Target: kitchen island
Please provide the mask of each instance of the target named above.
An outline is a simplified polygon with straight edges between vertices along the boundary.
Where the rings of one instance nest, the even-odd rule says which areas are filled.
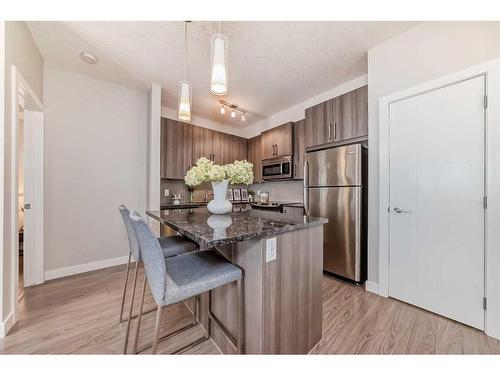
[[[244,210],[223,215],[213,215],[205,208],[148,211],[147,215],[198,243],[203,250],[213,248],[243,270],[243,298],[244,352],[248,354],[307,354],[321,338],[322,324],[323,224],[327,224],[327,219],[302,216],[296,216],[258,210]],[[236,282],[212,291],[201,296],[200,305],[200,322],[223,353],[233,353],[234,349],[215,323],[209,326],[208,314],[209,310],[231,337],[238,335],[238,306]],[[194,312],[193,301],[188,301],[188,305]]]

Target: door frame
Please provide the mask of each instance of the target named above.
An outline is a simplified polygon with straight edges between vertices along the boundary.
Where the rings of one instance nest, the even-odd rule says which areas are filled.
[[[18,252],[19,250],[17,214],[19,210],[18,189],[18,149],[17,145],[18,139],[18,122],[19,118],[17,108],[19,104],[23,104],[24,109],[34,112],[38,112],[42,114],[42,126],[43,124],[43,104],[19,70],[15,66],[11,66],[11,134],[11,176],[10,213],[9,211],[11,247],[6,250],[11,252],[11,302],[13,318],[13,323],[17,322],[17,297],[19,262]],[[26,255],[31,257],[37,263],[30,267],[33,273],[29,276],[32,284],[44,282],[44,253],[43,230],[40,237],[41,241],[35,249],[30,249],[34,252]],[[31,202],[37,207],[43,210],[43,199],[42,202]],[[39,215],[40,224],[43,229],[44,226],[44,214]],[[42,138],[41,150],[43,153],[43,135]],[[42,188],[42,197],[43,195],[43,185]],[[43,179],[43,170],[41,175]]]
[[[379,124],[380,128],[379,149],[379,246],[379,265],[378,295],[388,297],[389,288],[390,236],[390,216],[388,210],[390,203],[390,144],[389,127],[390,121],[389,108],[390,104],[416,95],[431,91],[478,76],[484,75],[486,82],[486,94],[488,98],[488,105],[485,112],[485,193],[488,198],[488,207],[485,211],[485,294],[487,301],[487,308],[485,312],[485,333],[493,337],[500,338],[500,298],[497,287],[500,283],[500,253],[494,250],[500,248],[500,236],[492,231],[488,231],[488,227],[500,223],[500,179],[495,179],[494,174],[500,160],[500,130],[494,129],[500,127],[500,106],[495,104],[500,98],[500,59],[495,59],[446,76],[426,82],[379,99]],[[495,125],[489,129],[489,124]]]

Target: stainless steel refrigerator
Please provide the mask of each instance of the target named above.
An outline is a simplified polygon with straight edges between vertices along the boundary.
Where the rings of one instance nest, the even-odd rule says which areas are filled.
[[[367,253],[367,163],[368,157],[367,148],[360,144],[352,144],[346,146],[342,146],[306,153],[304,168],[304,205],[307,215],[329,218],[329,223],[324,226],[324,270],[360,284],[366,281]]]

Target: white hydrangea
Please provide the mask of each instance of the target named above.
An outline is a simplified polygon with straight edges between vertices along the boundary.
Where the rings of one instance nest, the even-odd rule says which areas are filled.
[[[252,170],[253,164],[246,161],[235,161],[234,163],[223,166],[215,164],[207,158],[203,157],[197,160],[196,165],[188,170],[184,179],[187,186],[194,187],[198,186],[204,182],[219,182],[227,179],[232,184],[244,184],[248,185],[252,183],[254,178]]]
[[[208,171],[207,175],[208,179],[208,181],[213,182],[219,182],[226,179],[226,170],[225,166],[216,165],[212,165],[212,166]]]
[[[232,184],[241,184],[250,185],[253,181],[254,178],[252,168],[253,170],[253,164],[246,161],[247,160],[238,161],[238,160],[233,163],[226,165],[226,172],[228,180]]]

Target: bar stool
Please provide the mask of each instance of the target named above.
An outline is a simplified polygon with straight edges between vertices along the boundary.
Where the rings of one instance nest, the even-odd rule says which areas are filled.
[[[128,319],[126,334],[126,340],[124,350],[126,352],[130,327],[130,320],[137,317],[137,315],[132,315],[134,301],[138,274],[138,266],[141,261],[138,241],[130,219],[130,212],[126,206],[120,205],[119,210],[125,225],[129,244],[129,254],[125,277],[120,310],[120,323]],[[167,258],[194,251],[198,248],[198,245],[194,242],[180,235],[175,235],[159,238],[158,240],[164,257]],[[135,259],[135,266],[132,290],[132,294],[128,317],[127,319],[123,319],[123,313],[128,284],[130,265],[132,257]],[[148,313],[157,309],[154,308],[143,313]]]
[[[237,281],[239,319],[238,334],[236,338],[231,337],[227,331],[223,329],[223,333],[229,340],[238,353],[243,353],[243,314],[242,271],[239,267],[229,262],[215,251],[209,250],[186,254],[167,259],[163,256],[159,242],[149,226],[135,211],[130,217],[138,240],[145,271],[145,275],[141,297],[141,302],[134,341],[138,341],[146,281],[148,283],[154,299],[158,307],[152,345],[152,353],[156,354],[159,341],[159,333],[163,307],[171,305],[212,290],[219,287]],[[177,350],[173,354],[181,352],[209,338],[209,331],[203,337]],[[209,311],[209,328],[212,321],[221,327]],[[197,299],[196,311],[199,310]],[[196,320],[199,323],[197,314],[195,314]]]

